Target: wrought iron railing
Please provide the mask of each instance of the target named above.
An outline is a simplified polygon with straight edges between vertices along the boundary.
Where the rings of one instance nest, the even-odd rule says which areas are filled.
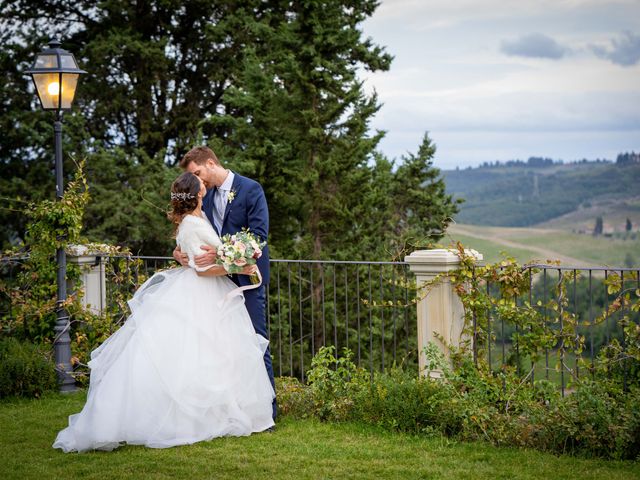
[[[275,374],[279,376],[294,376],[303,380],[311,364],[311,360],[321,346],[333,346],[339,356],[345,347],[350,350],[356,363],[372,372],[398,365],[418,372],[418,355],[415,277],[405,262],[386,262],[271,260],[271,277],[267,299],[267,321]],[[541,322],[552,330],[565,328],[563,313],[569,313],[575,321],[575,334],[584,338],[584,348],[579,352],[561,349],[559,343],[545,348],[537,361],[521,351],[518,339],[525,333],[496,311],[490,311],[485,325],[473,322],[473,353],[476,361],[486,361],[495,372],[510,364],[523,373],[529,372],[530,381],[543,378],[556,382],[563,393],[572,381],[593,373],[593,367],[600,350],[614,341],[626,349],[626,340],[621,319],[625,316],[640,324],[640,313],[620,310],[597,322],[618,294],[609,292],[605,281],[613,275],[623,276],[623,287],[640,288],[640,268],[591,268],[551,265],[528,265],[523,268],[531,275],[528,291],[516,298],[516,303],[528,303],[536,308]],[[160,269],[176,266],[171,257],[140,256],[136,257],[106,257],[108,275],[106,283],[107,308],[111,309],[115,329],[126,317],[124,304],[115,304],[116,289],[122,294],[123,285],[112,280],[135,264],[133,280],[124,285],[125,295],[131,295],[145,277]],[[0,265],[0,275],[5,286],[9,286],[20,268],[21,260],[3,261]],[[6,327],[12,315],[10,300],[5,290],[0,292],[0,317]],[[487,281],[483,286],[489,294],[496,297],[500,295],[498,286]],[[562,306],[560,312],[549,305],[551,300]]]
[[[280,376],[293,376],[304,380],[306,372],[311,367],[311,360],[321,346],[333,346],[337,355],[343,355],[344,348],[349,348],[356,364],[371,371],[382,370],[397,365],[417,371],[417,347],[415,293],[415,278],[404,262],[377,262],[285,260],[271,259],[271,276],[266,303],[268,328],[275,375]],[[144,263],[140,273],[147,276],[159,269],[175,266],[172,257],[132,257],[133,261],[140,260]],[[107,304],[114,288],[108,280]],[[110,262],[118,257],[109,257]]]
[[[623,308],[608,315],[609,308],[620,293],[608,291],[607,280],[613,275],[620,277],[622,290],[631,287],[640,288],[640,268],[581,267],[531,264],[524,267],[529,276],[529,288],[524,294],[515,298],[516,305],[527,303],[537,310],[543,324],[552,332],[564,332],[575,336],[576,343],[582,343],[582,348],[563,348],[562,335],[558,335],[553,346],[548,346],[538,352],[540,359],[536,361],[529,355],[521,354],[518,338],[527,333],[518,330],[518,326],[499,316],[495,310],[490,311],[485,325],[473,324],[473,349],[475,361],[485,360],[495,371],[509,365],[515,366],[521,373],[528,372],[531,381],[542,378],[556,382],[564,395],[566,388],[582,377],[593,375],[597,356],[602,348],[616,341],[624,352],[626,341],[622,319],[626,316],[629,321],[640,325],[640,313]],[[487,282],[483,286],[490,295],[499,298],[501,293],[495,284]],[[625,389],[627,385],[627,361],[621,363]],[[571,320],[571,325],[566,324],[567,314]]]
[[[399,262],[316,261],[302,260],[272,260],[272,266],[267,308],[269,329],[276,374],[296,376],[304,380],[304,376],[316,351],[322,346],[334,346],[339,355],[345,347],[353,352],[355,364],[373,371],[400,365],[417,370],[417,335],[414,279],[406,264]]]

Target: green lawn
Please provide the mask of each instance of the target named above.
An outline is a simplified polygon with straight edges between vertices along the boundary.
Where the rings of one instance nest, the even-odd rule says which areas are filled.
[[[67,415],[80,410],[84,400],[84,392],[67,396],[50,395],[41,400],[7,400],[0,402],[0,479],[111,479],[198,479],[202,478],[231,479],[354,479],[358,478],[491,479],[626,479],[640,478],[640,464],[636,462],[619,462],[556,456],[535,451],[493,447],[484,443],[459,443],[441,437],[431,438],[385,432],[373,427],[354,424],[327,424],[312,420],[299,421],[288,418],[280,420],[275,433],[258,434],[244,438],[224,438],[189,446],[160,450],[127,446],[112,452],[98,452],[82,454],[64,454],[50,447],[58,430],[65,426]]]

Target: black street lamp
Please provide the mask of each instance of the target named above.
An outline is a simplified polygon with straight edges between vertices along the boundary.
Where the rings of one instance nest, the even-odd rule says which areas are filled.
[[[51,40],[48,47],[39,53],[32,68],[24,73],[31,74],[41,105],[43,109],[55,111],[54,131],[55,145],[56,197],[61,201],[64,191],[61,135],[62,131],[62,111],[70,110],[74,98],[79,75],[87,72],[78,68],[77,62],[72,54],[60,47],[60,42]],[[72,370],[69,328],[69,317],[63,305],[67,298],[66,285],[66,256],[64,248],[58,248],[56,253],[57,263],[57,317],[55,329],[54,351],[61,392],[69,392],[75,390],[75,381],[71,374]]]

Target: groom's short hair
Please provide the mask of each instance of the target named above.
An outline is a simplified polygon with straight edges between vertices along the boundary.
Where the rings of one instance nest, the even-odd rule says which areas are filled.
[[[180,161],[179,165],[182,169],[186,169],[190,163],[194,162],[199,165],[203,165],[208,159],[212,159],[216,165],[221,165],[221,163],[214,152],[206,146],[196,146],[186,153]]]

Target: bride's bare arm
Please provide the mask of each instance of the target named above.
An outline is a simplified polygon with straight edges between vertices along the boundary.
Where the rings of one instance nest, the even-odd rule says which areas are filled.
[[[227,273],[223,266],[217,265],[207,270],[200,272],[196,272],[200,276],[217,276],[226,275]],[[251,275],[257,272],[257,265],[252,265],[250,266],[245,266],[240,274],[247,275]]]
[[[219,265],[216,265],[204,271],[196,271],[197,275],[200,276],[222,276],[227,274],[227,273],[223,266]]]

